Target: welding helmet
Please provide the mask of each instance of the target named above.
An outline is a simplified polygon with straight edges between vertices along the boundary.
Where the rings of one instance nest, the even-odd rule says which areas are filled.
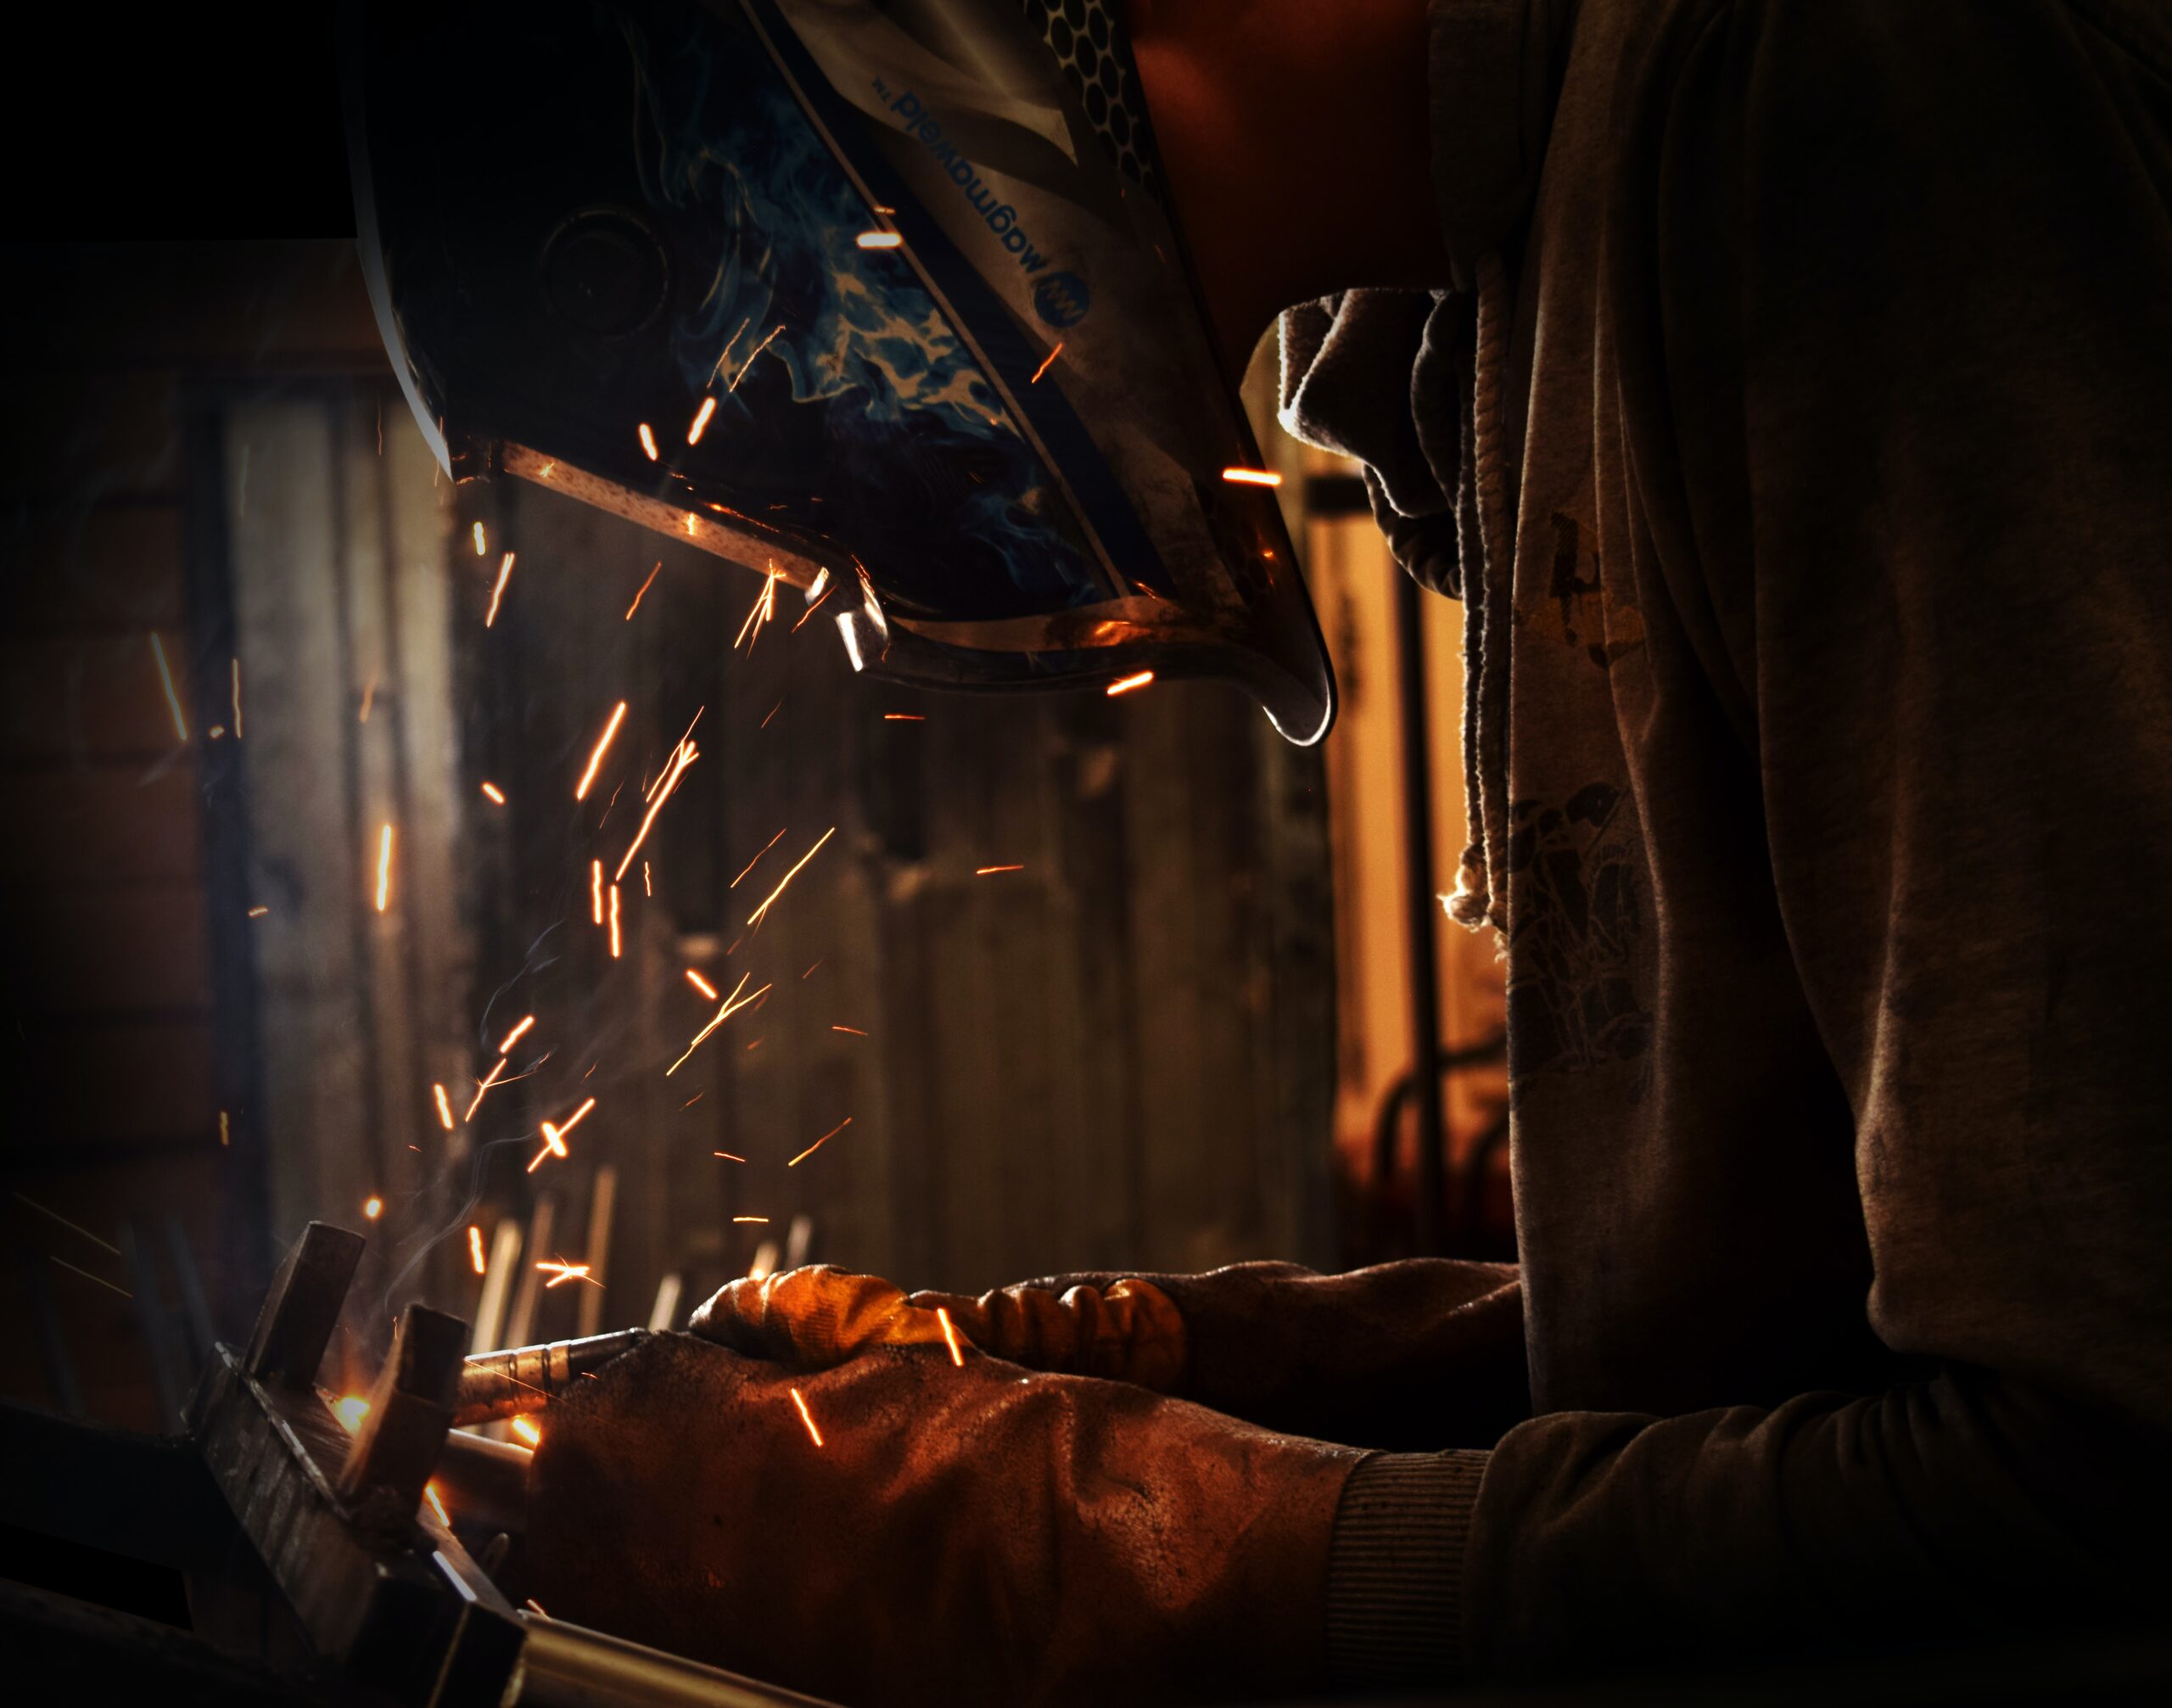
[[[1333,676],[1261,456],[1210,337],[1113,0],[521,0],[518,5],[350,8],[343,67],[365,274],[399,378],[439,461],[455,478],[512,473],[606,507],[827,600],[855,668],[925,685],[970,688],[1108,684],[1145,670],[1237,681],[1294,742],[1316,742],[1333,719]]]

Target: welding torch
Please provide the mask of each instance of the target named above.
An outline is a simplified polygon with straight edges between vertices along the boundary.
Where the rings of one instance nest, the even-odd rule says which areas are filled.
[[[582,1338],[486,1352],[466,1358],[459,1378],[454,1407],[453,1426],[467,1426],[535,1411],[546,1406],[572,1385],[637,1347],[650,1336],[647,1329],[629,1329]]]

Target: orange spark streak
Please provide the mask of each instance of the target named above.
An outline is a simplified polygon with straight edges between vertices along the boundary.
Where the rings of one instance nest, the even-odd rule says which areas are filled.
[[[707,395],[703,400],[688,430],[687,440],[689,445],[697,445],[718,406],[718,401],[714,395]]]
[[[820,591],[814,600],[807,611],[798,621],[791,632],[795,633],[806,624],[835,590],[831,587]]]
[[[774,614],[775,589],[779,574],[773,563],[768,569],[763,588],[756,598],[733,644],[734,651],[747,639],[750,628],[758,641],[761,626]]]
[[[374,910],[382,915],[387,910],[389,901],[392,859],[395,830],[391,823],[388,822],[382,826]]]
[[[667,1071],[667,1078],[675,1072],[701,1044],[734,1014],[765,994],[772,988],[768,983],[743,1000],[735,1000],[752,974],[743,976],[730,998],[726,1000],[717,1014],[697,1035],[682,1055]]]
[[[719,993],[708,980],[695,969],[689,968],[685,971],[685,976],[689,983],[708,1000],[714,1001],[719,1000]]]
[[[372,1196],[367,1200],[363,1207],[363,1212],[366,1218],[372,1220],[376,1219],[381,1215],[383,1206],[381,1197]]]
[[[884,714],[884,721],[926,721],[925,714]]]
[[[577,786],[575,801],[583,801],[592,786],[604,757],[627,713],[628,703],[623,700],[617,704],[593,750],[587,765]]]
[[[817,969],[820,964],[819,958],[816,962],[811,965],[801,976],[803,981],[811,976],[812,972]]]
[[[1063,341],[1059,341],[1036,370],[1028,384],[1038,384],[1061,354],[1065,346]]]
[[[870,231],[859,233],[855,240],[857,247],[864,250],[876,250],[894,249],[902,244],[902,236],[895,232]]]
[[[587,1099],[555,1130],[560,1139],[571,1131],[596,1106],[596,1099],[592,1096]],[[556,1147],[562,1156],[566,1154],[562,1145]]]
[[[434,1482],[426,1483],[423,1492],[426,1500],[440,1523],[450,1529],[450,1519]]]
[[[834,1032],[841,1033],[860,1037],[869,1037],[869,1033],[860,1029],[837,1024],[833,1024],[831,1028]]]
[[[603,923],[602,879],[602,862],[599,858],[591,862],[591,908],[593,922],[600,926]]]
[[[471,1224],[467,1230],[469,1252],[473,1270],[479,1275],[484,1274],[487,1269],[483,1242],[479,1225]]]
[[[1150,669],[1120,679],[1110,684],[1105,692],[1107,697],[1113,697],[1138,690],[1150,685],[1156,680],[1155,674]]]
[[[553,1279],[546,1284],[546,1290],[556,1287],[569,1280],[583,1280],[599,1286],[602,1283],[594,1280],[591,1274],[591,1265],[570,1263],[562,1258],[535,1263],[534,1268],[539,1271],[557,1271]]]
[[[735,394],[738,385],[751,368],[753,362],[785,329],[785,326],[781,323],[757,346],[740,368],[726,389]]]
[[[643,873],[643,888],[645,897],[652,897],[652,887],[650,862],[645,860],[642,863]]]
[[[238,656],[231,658],[231,698],[233,718],[233,736],[238,741],[244,735],[241,696],[241,675]]]
[[[975,875],[978,876],[1023,871],[1023,865],[994,865],[977,869]]]
[[[443,1128],[448,1131],[454,1130],[456,1123],[451,1110],[446,1088],[441,1082],[432,1084],[432,1093],[439,1118]]]
[[[652,462],[658,460],[659,451],[652,430],[647,423],[644,422],[639,424],[638,435],[647,457]]]
[[[1222,470],[1222,477],[1225,482],[1274,488],[1283,484],[1283,476],[1272,471],[1232,467]]]
[[[479,1083],[477,1092],[462,1119],[471,1122],[488,1091],[496,1081],[507,1066],[507,1060],[502,1056],[493,1064],[488,1077]]]
[[[747,922],[750,927],[758,924],[771,905],[778,898],[797,873],[805,866],[820,849],[835,833],[836,826],[832,826],[786,875],[777,886],[749,917]]]
[[[504,555],[486,615],[485,629],[493,626],[500,608],[501,599],[515,562],[515,553],[509,552]]]
[[[768,853],[786,833],[787,827],[782,827],[747,865],[728,888],[734,888],[748,875],[763,857]]]
[[[188,739],[187,728],[160,636],[154,630],[149,637],[157,668],[179,740],[185,743]]]
[[[522,1019],[510,1030],[499,1046],[499,1054],[502,1056],[508,1056],[512,1049],[535,1024],[536,1016],[531,1013]]]
[[[373,675],[366,685],[358,714],[358,723],[367,725],[372,708],[378,684],[378,678]]]
[[[794,1386],[788,1391],[815,1446],[820,1449],[824,1445],[821,1435],[798,1388]]]
[[[480,784],[480,792],[495,804],[501,805],[506,804],[507,798],[503,792],[492,782],[486,780]]]
[[[764,1216],[736,1216],[731,1218],[735,1224],[766,1224],[770,1219]]]
[[[478,521],[473,524],[472,535],[477,557],[481,557],[486,556],[487,551],[484,523]]]
[[[540,1430],[529,1419],[523,1415],[512,1418],[508,1425],[510,1431],[531,1448],[539,1445],[541,1438]]]
[[[658,560],[638,591],[635,598],[625,613],[624,620],[630,620],[646,593],[661,569],[661,560]]]
[[[937,1310],[939,1323],[954,1365],[963,1368],[964,1361],[957,1334],[947,1311],[947,1308],[938,1306]]]
[[[748,1159],[736,1154],[716,1151],[712,1153],[714,1156],[742,1163],[745,1163]]]
[[[267,915],[270,910],[267,905],[260,904],[248,909],[247,916],[250,918],[262,917]]]
[[[622,878],[649,833],[658,815],[669,798],[686,769],[698,755],[698,749],[689,741],[682,740],[663,781],[652,804],[639,831],[613,876],[613,882]]]
[[[610,954],[612,959],[622,958],[622,942],[620,923],[620,888],[616,882],[609,888],[608,916]]]
[[[848,1117],[787,1163],[787,1167],[796,1167],[801,1162],[810,1156],[831,1139],[836,1136],[852,1123],[852,1117]]]

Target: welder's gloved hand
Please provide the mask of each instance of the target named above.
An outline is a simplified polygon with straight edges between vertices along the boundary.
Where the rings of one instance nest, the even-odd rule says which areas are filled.
[[[821,1265],[729,1283],[695,1313],[690,1325],[695,1333],[728,1347],[802,1369],[829,1369],[876,1346],[947,1345],[938,1308],[946,1313],[959,1340],[994,1357],[1036,1370],[1125,1381],[1160,1392],[1175,1391],[1184,1374],[1186,1347],[1184,1319],[1165,1291],[1138,1278],[1102,1278],[1058,1290],[1032,1283],[972,1296],[928,1292],[910,1295],[878,1278]]]
[[[1342,1485],[1361,1453],[1269,1433],[1131,1385],[1029,1373],[971,1351],[960,1368],[943,1346],[882,1347],[826,1372],[795,1373],[686,1335],[658,1334],[551,1406],[531,1469],[527,1555],[535,1597],[551,1615],[855,1705],[965,1700],[1033,1703],[1266,1697],[1319,1688],[1324,1681],[1324,1604],[1330,1534]]]

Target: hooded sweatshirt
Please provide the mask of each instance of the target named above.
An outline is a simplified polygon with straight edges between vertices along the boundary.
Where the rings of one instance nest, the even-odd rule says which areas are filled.
[[[1531,1414],[1487,1450],[1374,1456],[1352,1476],[1338,1516],[1328,1585],[1330,1655],[1346,1679],[1378,1682],[1996,1630],[2163,1607],[2172,1421],[2172,14],[2131,0],[1433,0],[1434,177],[1458,287],[1442,294],[1352,292],[1286,316],[1284,420],[1296,433],[1362,459],[1378,516],[1407,568],[1466,606],[1470,837],[1452,910],[1500,938],[1507,964],[1514,1169]]]

